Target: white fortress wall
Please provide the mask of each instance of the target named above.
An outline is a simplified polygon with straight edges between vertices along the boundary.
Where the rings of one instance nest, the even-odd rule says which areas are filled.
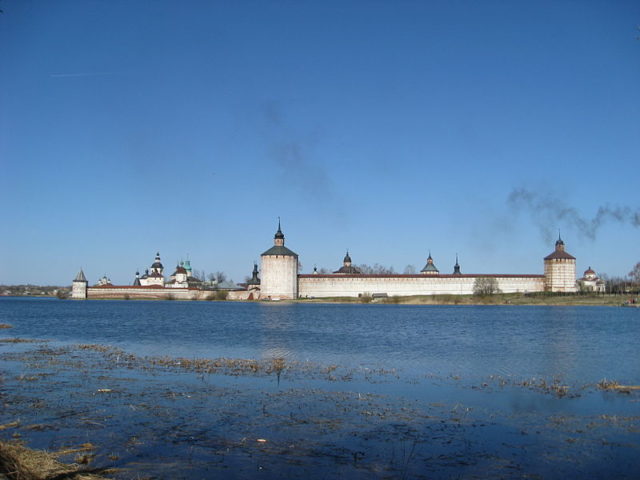
[[[208,295],[212,295],[213,292],[194,289],[182,288],[173,288],[169,289],[161,288],[136,287],[122,286],[114,286],[112,287],[89,287],[87,290],[87,298],[92,299],[121,299],[125,298],[136,299],[168,299],[183,300],[206,299]]]
[[[361,295],[385,294],[389,296],[435,295],[440,294],[473,294],[473,289],[476,278],[481,277],[488,277],[495,278],[498,284],[498,288],[504,293],[529,292],[538,292],[544,290],[544,277],[540,275],[438,275],[431,276],[421,275],[318,275],[298,275],[299,296],[303,298],[308,297],[357,297]]]

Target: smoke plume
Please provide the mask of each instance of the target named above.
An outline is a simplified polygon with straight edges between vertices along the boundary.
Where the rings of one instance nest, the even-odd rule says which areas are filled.
[[[565,226],[572,228],[582,236],[594,240],[597,236],[599,230],[606,222],[616,222],[640,228],[640,209],[636,209],[626,206],[614,206],[604,205],[599,207],[593,217],[589,218],[584,216],[574,207],[568,205],[562,200],[553,195],[542,194],[522,188],[512,190],[508,197],[508,205],[517,212],[524,211],[530,215],[546,241],[550,242],[557,232],[556,227]]]

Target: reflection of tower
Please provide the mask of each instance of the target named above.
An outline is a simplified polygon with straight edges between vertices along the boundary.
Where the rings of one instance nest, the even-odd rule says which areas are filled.
[[[297,283],[298,265],[298,255],[284,246],[285,240],[284,234],[282,233],[279,220],[278,229],[274,237],[274,246],[261,255],[261,297],[264,299],[293,299],[297,298],[298,287]]]
[[[576,292],[576,258],[566,252],[564,243],[559,235],[558,239],[555,244],[555,250],[551,254],[544,258],[544,266],[545,290],[553,292]]]

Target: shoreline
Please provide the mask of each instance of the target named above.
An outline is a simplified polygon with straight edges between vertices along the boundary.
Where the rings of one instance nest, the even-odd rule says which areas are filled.
[[[220,302],[247,303],[292,304],[297,303],[306,304],[405,305],[420,306],[501,306],[594,306],[623,307],[640,308],[640,298],[635,294],[622,295],[618,294],[583,295],[577,294],[532,294],[510,293],[481,297],[473,295],[433,295],[411,296],[391,296],[373,299],[369,297],[334,297],[289,299],[276,301],[264,300],[221,300],[211,299],[195,300],[144,298],[91,298],[86,300],[168,301],[177,302]],[[23,295],[13,296],[3,295],[4,298],[56,298],[55,296],[35,295]]]

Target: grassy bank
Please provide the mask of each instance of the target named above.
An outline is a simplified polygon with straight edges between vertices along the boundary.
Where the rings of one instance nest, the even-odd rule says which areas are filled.
[[[632,297],[623,295],[611,294],[567,294],[540,292],[527,294],[522,293],[498,294],[487,296],[465,295],[433,295],[411,296],[393,296],[373,299],[369,297],[334,297],[310,299],[300,299],[299,302],[308,303],[367,303],[390,304],[423,305],[522,305],[595,306],[620,306]]]

